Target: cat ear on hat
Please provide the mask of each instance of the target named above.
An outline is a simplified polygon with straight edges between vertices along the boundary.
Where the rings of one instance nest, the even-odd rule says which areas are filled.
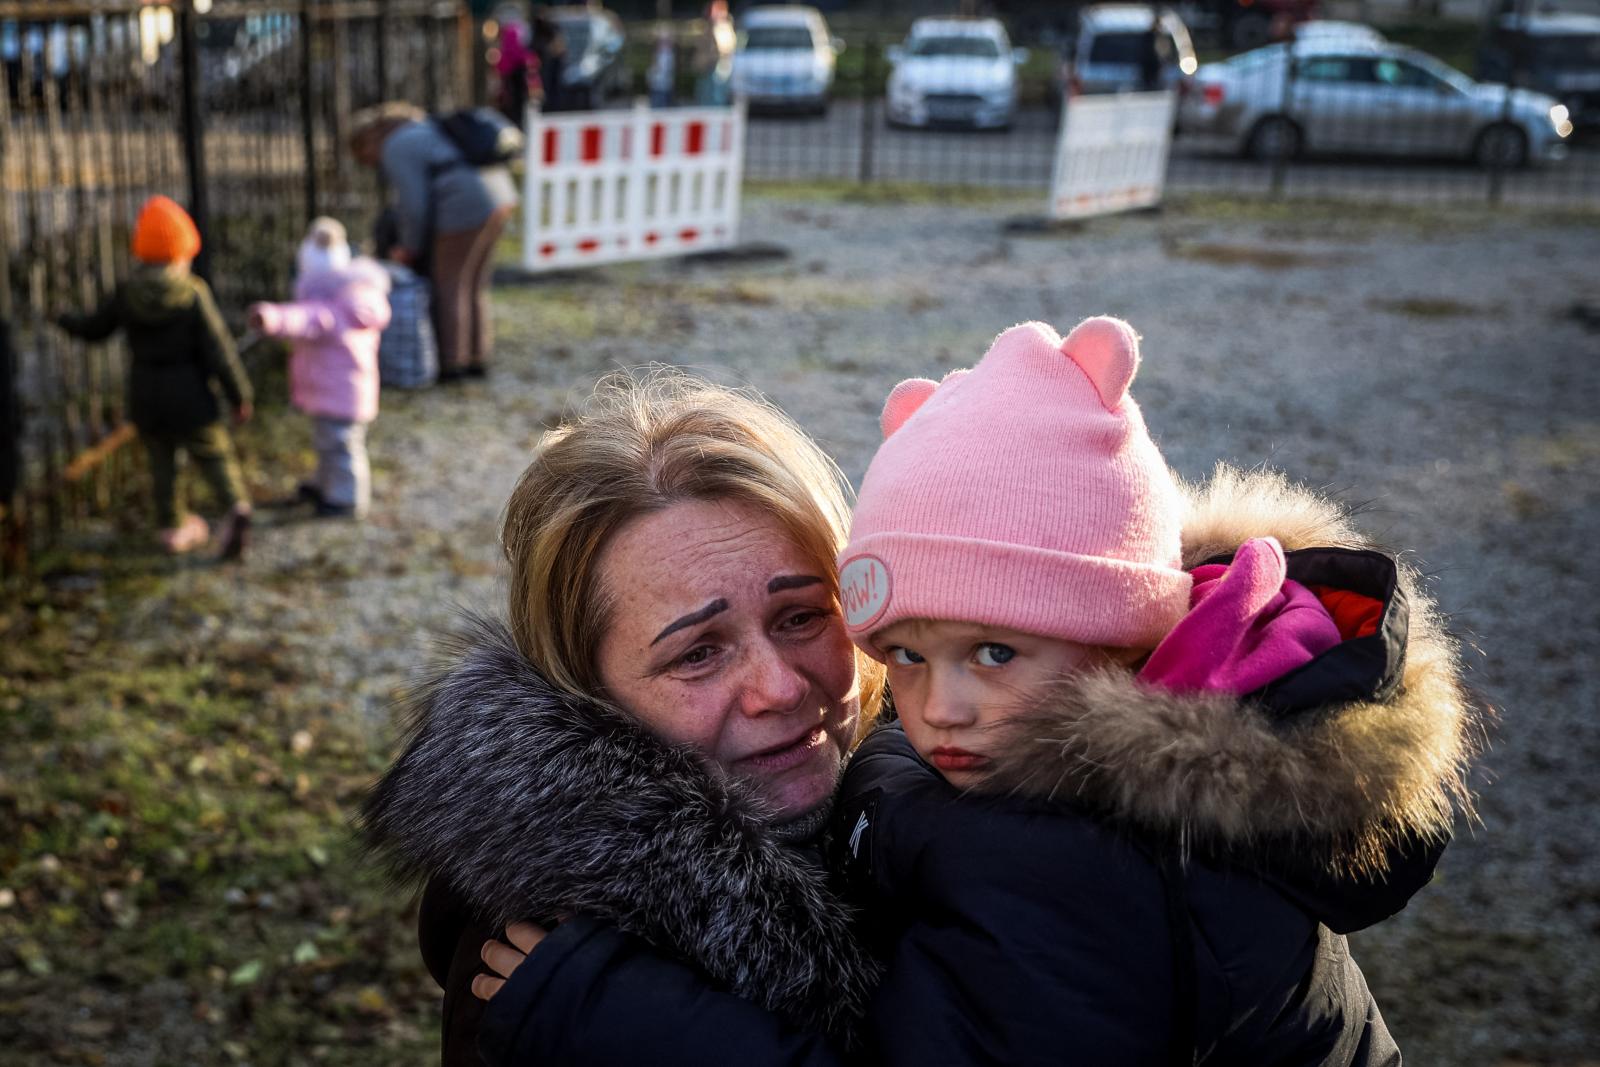
[[[1086,375],[1094,386],[1104,407],[1109,411],[1115,411],[1125,399],[1140,362],[1138,335],[1126,321],[1106,316],[1099,316],[1085,320],[1072,330],[1062,342],[1061,349]]]
[[[897,431],[922,405],[937,390],[938,384],[922,377],[902,380],[891,392],[886,401],[880,417],[880,426],[885,440]]]
[[[880,419],[880,426],[885,440],[894,433],[940,388],[950,385],[964,377],[970,371],[966,368],[949,371],[940,382],[936,383],[929,379],[917,378],[903,380],[892,391],[885,403]]]

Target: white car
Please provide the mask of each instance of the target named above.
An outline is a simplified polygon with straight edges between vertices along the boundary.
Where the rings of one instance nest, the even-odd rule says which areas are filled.
[[[1425,53],[1390,44],[1336,37],[1293,45],[1294,75],[1292,92],[1286,91],[1290,49],[1277,44],[1236,56],[1226,62],[1202,66],[1180,102],[1179,127],[1183,134],[1215,139],[1249,157],[1269,159],[1306,152],[1468,158],[1488,167],[1510,167],[1563,157],[1572,127],[1566,106],[1543,94],[1477,82]]]
[[[835,73],[836,55],[845,48],[842,41],[831,35],[821,13],[816,8],[796,4],[751,7],[741,15],[732,77],[734,93],[744,95],[751,110],[787,110],[826,114]]]
[[[947,124],[996,129],[1008,128],[1016,113],[1018,85],[1017,68],[1027,61],[1027,49],[1013,49],[1003,25],[996,19],[921,18],[915,21],[905,42],[887,50],[892,67],[888,82],[887,115],[890,124],[908,126]]]
[[[1305,21],[1293,27],[1294,41],[1300,46],[1351,43],[1370,46],[1383,46],[1389,42],[1378,30],[1365,24],[1351,21],[1318,19]]]

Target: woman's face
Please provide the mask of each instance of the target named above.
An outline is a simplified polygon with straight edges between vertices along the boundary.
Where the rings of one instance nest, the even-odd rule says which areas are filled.
[[[688,501],[637,519],[621,529],[603,551],[599,565],[601,588],[612,598],[610,627],[600,644],[597,668],[608,694],[663,739],[695,747],[730,773],[751,783],[786,819],[805,814],[833,794],[860,710],[855,657],[829,580],[771,517],[754,506],[731,501]]]

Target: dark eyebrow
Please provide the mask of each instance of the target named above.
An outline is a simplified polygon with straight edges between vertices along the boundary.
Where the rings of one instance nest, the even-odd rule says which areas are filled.
[[[801,588],[821,583],[823,579],[817,576],[805,575],[784,575],[772,579],[767,585],[767,593],[772,594],[791,589]]]
[[[671,634],[681,629],[698,624],[726,610],[729,606],[726,599],[719,598],[696,611],[679,618],[663,629],[651,643],[652,646]]]

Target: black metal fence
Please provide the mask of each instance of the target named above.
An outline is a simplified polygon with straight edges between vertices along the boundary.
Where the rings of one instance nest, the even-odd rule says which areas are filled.
[[[362,234],[379,208],[379,184],[344,149],[351,111],[387,99],[407,99],[433,110],[457,106],[472,96],[472,23],[455,0],[190,0],[161,8],[130,0],[0,0],[0,340],[0,416],[0,572],[17,566],[30,548],[55,541],[75,521],[104,510],[128,472],[118,446],[131,436],[122,426],[124,355],[116,345],[77,345],[48,324],[58,310],[94,305],[127,272],[130,225],[145,197],[162,192],[185,204],[201,227],[205,248],[195,266],[212,284],[225,311],[237,314],[248,300],[279,296],[287,290],[295,247],[310,216],[333,214]]]

